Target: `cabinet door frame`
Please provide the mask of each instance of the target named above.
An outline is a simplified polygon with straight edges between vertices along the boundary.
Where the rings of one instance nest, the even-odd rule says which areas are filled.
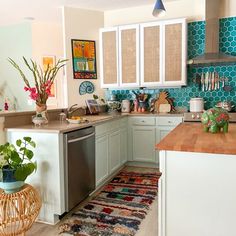
[[[119,47],[118,45],[119,53],[119,74],[120,88],[128,87],[132,88],[133,87],[139,87],[140,85],[140,71],[139,67],[140,61],[139,54],[140,56],[140,46],[139,42],[140,38],[139,33],[139,24],[133,24],[131,25],[119,26],[118,28],[118,32],[119,38],[118,36],[118,41]],[[122,31],[126,30],[130,30],[128,29],[135,29],[136,31],[136,81],[133,83],[123,83],[122,78]]]
[[[118,27],[111,27],[107,28],[104,28],[100,29],[99,34],[99,49],[100,57],[99,55],[100,63],[100,72],[101,84],[101,88],[118,88],[119,86],[119,58],[118,53],[119,55],[118,48],[119,43],[118,36]],[[116,32],[116,54],[117,64],[116,62],[117,74],[116,83],[112,84],[105,84],[104,81],[104,77],[103,64],[104,66],[103,59],[103,33],[107,33],[105,32]]]
[[[95,175],[96,177],[96,187],[97,187],[102,183],[103,183],[104,180],[108,178],[109,174],[109,138],[108,134],[104,134],[106,135],[97,136],[95,141],[96,145],[96,154],[95,152],[96,157],[96,163],[95,161],[96,165],[95,169],[96,171]],[[102,164],[105,165],[106,165],[106,174],[103,176],[99,178],[101,179],[97,179],[97,168],[98,168],[97,164],[99,161],[98,159],[97,161],[98,156],[96,155],[98,154],[97,151],[97,145],[102,142],[104,141],[107,141],[107,146],[106,150],[107,156],[107,162]]]
[[[128,160],[128,132],[127,127],[124,127],[120,128],[120,161],[121,165],[125,164]],[[126,155],[124,156],[121,155]]]
[[[156,158],[156,152],[155,148],[156,140],[156,127],[154,126],[144,126],[134,125],[131,127],[132,141],[132,160],[135,161],[147,162],[156,163],[157,159]],[[144,131],[152,132],[152,133],[154,136],[153,148],[153,152],[150,159],[142,158],[143,157],[139,158],[135,157],[135,143],[134,139],[135,135],[135,131],[138,131],[136,130],[146,132]]]
[[[159,86],[163,84],[162,77],[164,67],[162,66],[163,64],[163,56],[162,58],[163,52],[163,39],[162,41],[163,35],[163,21],[157,21],[159,22],[154,22],[144,23],[140,24],[140,85],[143,86],[154,87]],[[144,33],[144,29],[150,27],[155,27],[153,26],[158,26],[160,27],[159,40],[160,51],[159,58],[160,58],[159,63],[159,75],[160,81],[158,82],[145,82],[144,79],[144,52],[144,38],[145,34]]]
[[[168,20],[164,21],[162,35],[162,42],[163,40],[162,48],[163,46],[162,55],[162,68],[163,66],[162,72],[163,70],[162,77],[162,85],[167,87],[176,86],[186,85],[187,79],[187,25],[186,18],[179,18],[181,19]],[[182,61],[181,76],[181,80],[179,81],[165,81],[165,56],[166,58],[165,51],[165,39],[166,41],[165,34],[165,29],[166,25],[171,25],[174,24],[181,24],[182,26]]]
[[[120,146],[120,129],[116,129],[118,130],[114,130],[109,133],[109,174],[111,174],[115,172],[121,165],[121,159]],[[119,148],[118,149],[118,155],[119,161],[116,166],[112,166],[112,157],[111,142],[112,136],[116,136],[117,134],[119,137],[118,136],[119,143],[117,144]]]

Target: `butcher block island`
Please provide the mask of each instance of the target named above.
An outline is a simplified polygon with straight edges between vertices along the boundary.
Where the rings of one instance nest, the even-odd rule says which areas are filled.
[[[229,124],[229,133],[216,133],[218,134],[204,133],[201,123],[183,123],[179,125],[159,143],[156,145],[156,149],[160,150],[159,161],[162,174],[159,184],[159,236],[200,236],[207,236],[211,235],[220,236],[236,236],[236,230],[235,226],[236,206],[236,124]]]

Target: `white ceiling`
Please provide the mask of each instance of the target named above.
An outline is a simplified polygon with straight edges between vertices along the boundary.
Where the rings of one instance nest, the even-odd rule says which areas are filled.
[[[3,24],[16,23],[22,21],[26,17],[33,17],[37,20],[58,20],[61,16],[61,12],[60,7],[64,6],[68,6],[95,10],[104,11],[118,9],[126,8],[145,5],[149,5],[153,4],[154,6],[156,0],[0,0],[0,24],[3,25]],[[168,1],[178,1],[176,0],[163,0],[164,3]]]

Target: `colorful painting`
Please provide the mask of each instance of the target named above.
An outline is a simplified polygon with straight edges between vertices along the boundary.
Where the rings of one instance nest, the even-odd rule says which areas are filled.
[[[43,70],[45,73],[48,67],[51,68],[54,66],[55,66],[55,58],[56,60],[55,56],[43,56],[42,58],[42,62]],[[51,87],[51,95],[50,93],[49,97],[56,97],[56,85],[55,80]]]
[[[73,75],[74,79],[97,79],[96,64],[96,52],[95,41],[87,40],[79,40],[73,39],[71,40],[72,46],[72,53],[73,71]]]

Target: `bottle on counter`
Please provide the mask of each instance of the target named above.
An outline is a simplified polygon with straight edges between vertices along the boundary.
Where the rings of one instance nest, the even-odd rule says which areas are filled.
[[[8,111],[9,109],[9,101],[6,97],[4,104],[4,111]]]

